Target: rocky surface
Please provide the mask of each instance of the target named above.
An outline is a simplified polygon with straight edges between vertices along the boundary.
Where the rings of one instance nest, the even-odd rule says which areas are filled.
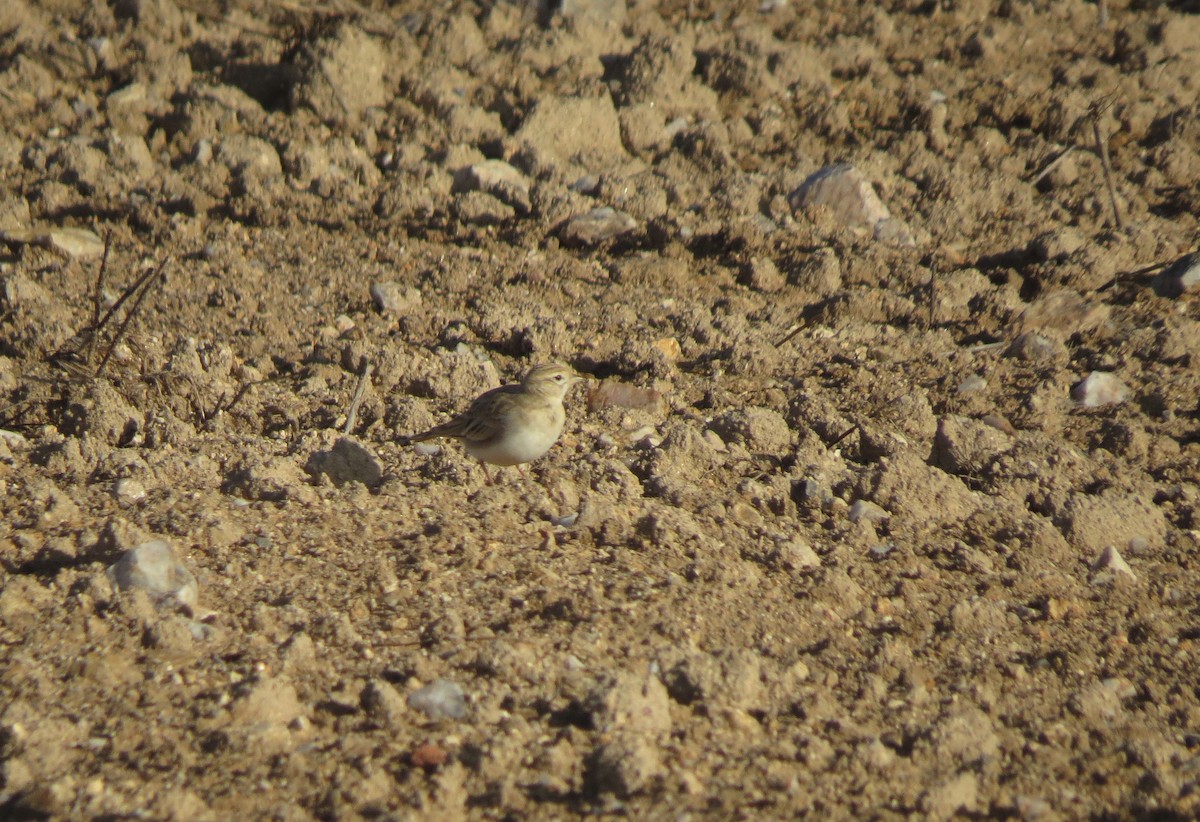
[[[1200,307],[1194,286],[1200,186],[1200,18],[1188,3],[624,3],[299,3],[15,0],[0,4],[0,620],[0,816],[169,819],[546,818],[595,813],[633,818],[1194,818],[1200,811],[1199,591],[1200,587]],[[483,391],[543,360],[566,360],[593,380],[570,395],[564,437],[525,477],[506,470],[493,486],[453,442],[402,448],[398,437],[435,425]],[[157,588],[110,570],[147,543],[174,569]],[[1112,162],[1111,198],[1095,134]]]

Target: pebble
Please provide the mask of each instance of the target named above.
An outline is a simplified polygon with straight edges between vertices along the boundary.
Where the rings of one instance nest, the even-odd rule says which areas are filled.
[[[124,478],[119,480],[114,484],[113,491],[114,495],[121,504],[126,505],[132,505],[145,499],[147,495],[146,490],[141,482],[135,479],[129,478]]]
[[[1083,333],[1100,327],[1108,320],[1112,309],[1104,303],[1087,299],[1077,292],[1066,288],[1060,288],[1042,295],[1024,309],[1017,319],[1016,323],[1021,332],[1040,331],[1063,339],[1077,333]]]
[[[611,380],[607,380],[600,383],[587,393],[587,405],[590,413],[606,408],[645,409],[655,411],[661,410],[664,404],[663,395],[657,391]]]
[[[480,191],[469,191],[460,195],[454,205],[455,212],[459,219],[468,224],[482,226],[493,226],[502,224],[516,216],[516,210],[493,195]]]
[[[1018,335],[1009,346],[1006,353],[1010,356],[1029,362],[1051,362],[1064,356],[1066,352],[1062,344],[1034,332],[1029,331]]]
[[[214,152],[212,142],[206,138],[202,138],[196,142],[192,155],[192,162],[197,165],[206,165],[212,161]]]
[[[391,314],[408,314],[422,305],[423,301],[422,293],[418,288],[405,286],[393,281],[374,282],[370,287],[370,294],[376,306],[381,312]]]
[[[398,727],[403,724],[406,711],[406,703],[404,699],[394,686],[385,680],[377,679],[371,681],[364,687],[360,700],[367,714],[382,725],[389,727]]]
[[[987,388],[988,384],[987,380],[979,374],[972,374],[962,381],[957,388],[957,393],[962,394],[971,393],[983,390]]]
[[[1131,392],[1128,386],[1113,374],[1108,372],[1093,371],[1081,382],[1072,389],[1071,396],[1082,408],[1095,408],[1123,403],[1129,398]]]
[[[801,570],[820,567],[822,563],[820,557],[808,543],[798,537],[790,540],[781,541],[778,546],[779,555],[782,562],[794,570]]]
[[[888,520],[891,515],[883,508],[875,503],[865,500],[858,500],[849,507],[848,519],[853,523],[864,521],[876,523]]]
[[[563,230],[562,239],[570,244],[585,246],[593,246],[637,229],[638,223],[632,216],[606,206],[596,208],[570,219]]]
[[[445,679],[437,679],[432,683],[416,690],[408,696],[408,706],[433,720],[450,719],[462,719],[467,713],[466,695],[462,687],[453,681]]]
[[[789,195],[788,200],[793,210],[816,207],[827,207],[837,222],[850,229],[866,229],[871,231],[875,239],[894,245],[913,246],[915,241],[908,227],[901,221],[892,217],[887,207],[879,197],[871,183],[852,165],[840,164],[822,168],[808,177],[801,186]]]
[[[489,194],[515,209],[519,214],[528,214],[531,208],[529,182],[516,168],[505,162],[492,159],[463,168],[455,176],[454,187],[455,193],[477,191]]]
[[[159,539],[143,543],[128,551],[106,571],[109,580],[121,590],[137,589],[146,591],[159,607],[185,606],[189,609],[194,609],[198,599],[198,584],[193,574],[183,563],[169,544]]]
[[[585,174],[572,183],[569,187],[572,191],[589,196],[594,196],[598,193],[601,182],[599,176],[592,174]]]
[[[449,755],[445,750],[432,743],[425,743],[414,749],[410,755],[409,761],[412,766],[427,769],[439,767],[447,762]]]
[[[95,258],[101,256],[104,250],[104,241],[95,233],[87,229],[71,228],[60,228],[46,229],[17,229],[0,231],[0,241],[13,243],[38,245],[56,250],[68,256],[83,260]]]
[[[740,282],[759,292],[766,293],[773,293],[782,289],[786,284],[786,279],[772,260],[768,258],[752,258],[749,263],[744,266],[739,278]]]
[[[1137,577],[1115,546],[1110,545],[1103,549],[1092,565],[1093,575],[1091,580],[1093,584],[1101,584],[1112,581],[1118,576],[1122,575],[1135,582]]]
[[[627,13],[626,0],[562,0],[562,2],[546,4],[548,9],[556,9],[556,13],[565,18],[588,21],[601,24],[619,24],[624,21]]]
[[[872,559],[879,560],[887,558],[896,548],[895,543],[882,543],[873,545],[868,549]]]
[[[1157,275],[1153,281],[1152,286],[1157,294],[1164,297],[1176,298],[1188,293],[1200,290],[1200,252],[1194,252],[1181,257]]]
[[[0,440],[10,448],[24,448],[28,447],[29,443],[28,439],[23,435],[17,432],[4,429],[0,429]]]

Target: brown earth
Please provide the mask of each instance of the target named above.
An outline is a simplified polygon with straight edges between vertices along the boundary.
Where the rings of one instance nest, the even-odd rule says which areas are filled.
[[[7,0],[0,16],[0,416],[0,814],[14,817],[201,819],[560,818],[584,814],[669,818],[1194,818],[1200,811],[1200,406],[1200,302],[1156,285],[1157,267],[1196,247],[1200,194],[1200,10],[1194,2],[633,3],[574,0],[555,10],[508,3],[253,3],[246,0]],[[590,405],[576,388],[564,437],[524,480],[510,469],[492,487],[456,444],[419,452],[397,443],[533,364],[560,358],[605,386]],[[914,242],[890,245],[790,197],[811,172],[852,162]],[[112,584],[104,572],[124,551],[152,538],[170,542],[199,580],[199,605],[175,610]],[[1129,392],[1125,401],[1087,408],[1072,391],[1093,371],[1113,372]],[[432,717],[420,689],[445,679],[466,698]],[[72,226],[111,238],[102,283],[95,239],[56,250]],[[349,442],[337,446],[364,363],[373,369]],[[96,322],[144,274],[144,295]],[[1111,160],[1116,221],[1096,137]]]

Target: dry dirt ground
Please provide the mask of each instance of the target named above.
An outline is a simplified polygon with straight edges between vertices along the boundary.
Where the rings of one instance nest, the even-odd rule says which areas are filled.
[[[655,3],[573,0],[558,10],[511,3],[197,0],[5,0],[0,12],[0,674],[0,813],[10,818],[305,819],[795,818],[1184,819],[1200,814],[1200,300],[1159,269],[1196,247],[1200,192],[1200,13],[1196,2],[1110,1]],[[492,487],[456,444],[417,451],[396,441],[461,409],[477,393],[545,360],[565,360],[594,381],[571,394],[565,435],[525,480],[510,469]],[[851,162],[913,241],[889,242],[791,196],[810,173]],[[187,608],[115,586],[105,571],[125,551],[154,538],[171,544],[198,579],[199,603]],[[338,444],[364,364],[373,368],[348,441]],[[111,238],[102,282],[97,242],[64,227]],[[1080,384],[1093,372],[1115,374],[1117,385]]]

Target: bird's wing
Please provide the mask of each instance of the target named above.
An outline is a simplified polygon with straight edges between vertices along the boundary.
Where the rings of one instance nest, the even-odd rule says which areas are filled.
[[[471,443],[484,443],[495,438],[503,429],[503,425],[514,400],[518,386],[506,385],[486,392],[478,397],[465,412],[440,425],[410,438],[410,442],[418,442],[439,437],[458,438]]]

